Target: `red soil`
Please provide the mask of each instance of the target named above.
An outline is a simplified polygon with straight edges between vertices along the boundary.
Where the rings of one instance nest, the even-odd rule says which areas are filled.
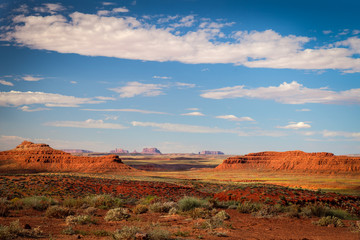
[[[243,156],[230,157],[224,160],[223,163],[215,168],[219,170],[230,169],[236,169],[259,168],[277,170],[293,170],[306,171],[330,173],[360,173],[360,157],[336,156],[331,153],[322,152],[316,153],[307,153],[300,151],[296,151],[276,152],[270,151],[268,152],[251,153]]]
[[[121,172],[136,171],[136,170],[124,164],[117,155],[110,155],[99,157],[86,157],[74,156],[68,153],[58,150],[53,149],[46,144],[37,144],[25,141],[14,149],[7,151],[0,152],[0,169],[7,172],[16,171],[21,171],[25,170],[38,172],[42,171],[51,172],[84,172],[88,173],[93,172],[99,173],[112,172]]]

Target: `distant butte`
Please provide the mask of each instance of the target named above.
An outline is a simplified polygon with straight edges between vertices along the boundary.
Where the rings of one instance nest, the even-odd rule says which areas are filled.
[[[283,170],[292,170],[320,172],[328,172],[337,173],[341,172],[346,173],[360,173],[360,157],[340,156],[335,156],[334,154],[325,152],[309,153],[301,151],[293,151],[279,152],[269,151],[267,152],[252,153],[242,156],[230,157],[224,160],[223,163],[216,167],[217,170],[234,169],[260,169]]]
[[[24,141],[14,149],[7,151],[0,152],[0,171],[5,172],[21,171],[48,172],[72,172],[95,173],[136,171],[137,170],[126,165],[125,165],[117,155],[110,155],[98,157],[90,157],[74,156],[69,153],[51,148],[49,145],[40,143],[39,145],[28,141]]]

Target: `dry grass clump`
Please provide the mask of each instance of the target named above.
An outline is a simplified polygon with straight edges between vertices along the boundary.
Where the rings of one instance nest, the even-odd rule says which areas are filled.
[[[135,214],[140,214],[145,213],[149,210],[147,206],[142,204],[139,204],[135,206],[132,210]]]
[[[65,221],[67,225],[74,225],[81,224],[79,225],[91,224],[95,224],[97,223],[95,219],[88,215],[81,215],[75,216],[71,215],[67,217],[66,217]]]
[[[209,201],[206,200],[193,197],[184,197],[178,201],[178,206],[179,210],[183,212],[193,210],[191,209],[197,208],[201,208],[201,207],[205,208],[209,208],[210,204]]]
[[[31,229],[23,229],[20,224],[19,220],[17,220],[12,222],[7,226],[0,225],[0,239],[3,240],[13,239],[18,237],[29,238],[36,238],[43,237],[43,234],[39,227]]]
[[[0,217],[6,217],[10,214],[10,210],[9,203],[5,198],[0,198]]]
[[[171,201],[169,202],[156,202],[150,205],[149,207],[150,211],[154,212],[163,213],[167,213],[173,208],[177,208],[177,203]]]
[[[244,202],[239,204],[237,208],[237,210],[241,213],[251,213],[259,211],[263,206],[263,204],[256,202],[246,201]]]
[[[114,208],[116,209],[111,209],[106,213],[105,218],[104,216],[105,221],[120,221],[129,218],[130,216],[128,209],[124,208]]]
[[[32,208],[35,210],[42,211],[46,210],[49,206],[54,205],[58,203],[57,201],[49,197],[43,196],[32,196],[30,197],[26,197],[22,199],[21,200],[22,204],[24,207],[25,208]]]
[[[45,215],[46,217],[53,218],[64,218],[70,215],[73,215],[74,213],[75,212],[66,207],[58,206],[51,206],[46,210]]]
[[[339,227],[343,227],[345,226],[342,220],[336,217],[330,216],[326,216],[328,217],[323,217],[321,218],[317,221],[313,222],[313,224],[321,226],[330,226]]]

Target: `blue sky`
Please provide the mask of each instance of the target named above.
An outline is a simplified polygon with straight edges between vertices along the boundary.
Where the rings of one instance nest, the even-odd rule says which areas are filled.
[[[204,150],[220,150],[230,155],[270,150],[302,150],[308,152],[324,151],[339,154],[360,153],[360,80],[360,21],[358,16],[359,2],[355,1],[280,1],[199,1],[194,0],[172,1],[64,1],[15,1],[1,1],[0,9],[0,150],[11,149],[24,140],[47,143],[56,148],[77,148],[98,151],[107,151],[117,148],[140,151],[143,147],[157,147],[163,152],[198,152]]]

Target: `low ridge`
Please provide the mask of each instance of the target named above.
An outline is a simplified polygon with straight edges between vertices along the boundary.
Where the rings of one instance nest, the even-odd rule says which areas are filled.
[[[215,168],[219,170],[230,169],[238,169],[257,168],[277,170],[297,170],[304,171],[327,172],[347,172],[360,173],[360,157],[336,156],[334,154],[325,152],[309,153],[301,151],[290,151],[282,152],[268,151],[266,152],[251,153],[243,156],[230,157],[224,160],[222,164],[219,165]]]
[[[40,172],[40,171],[53,172],[75,172],[94,173],[117,172],[137,171],[135,169],[129,166],[125,165],[117,155],[110,155],[98,157],[90,157],[74,156],[69,153],[51,148],[49,145],[41,143],[37,144],[28,141],[24,141],[14,149],[7,151],[0,152],[0,170],[28,170]]]

